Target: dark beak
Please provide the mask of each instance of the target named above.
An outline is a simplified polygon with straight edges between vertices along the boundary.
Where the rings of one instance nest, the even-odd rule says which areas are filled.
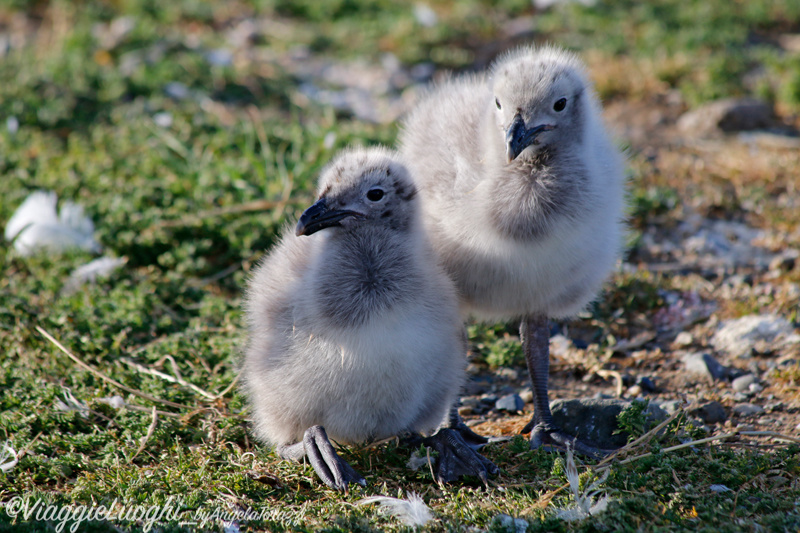
[[[363,215],[355,211],[330,209],[327,204],[326,199],[322,198],[304,211],[299,220],[296,229],[296,236],[304,235],[308,236],[320,230],[330,227],[339,226],[342,220],[349,217],[363,217]]]
[[[537,144],[536,138],[541,132],[553,130],[556,126],[545,124],[539,125],[529,129],[525,127],[525,122],[518,113],[514,118],[506,133],[507,157],[509,163],[517,158],[523,150],[532,144]]]

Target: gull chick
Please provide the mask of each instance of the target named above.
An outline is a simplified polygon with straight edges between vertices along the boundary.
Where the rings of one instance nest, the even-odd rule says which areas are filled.
[[[394,436],[415,436],[440,451],[439,480],[449,481],[465,472],[484,477],[497,469],[447,427],[430,437],[440,426],[450,424],[450,413],[464,379],[466,341],[453,284],[439,265],[421,228],[416,187],[398,155],[384,148],[351,149],[338,155],[321,173],[318,201],[303,213],[294,232],[286,232],[277,246],[257,268],[249,284],[246,299],[249,340],[243,366],[244,385],[253,413],[255,436],[275,448],[281,457],[298,461],[306,456],[322,480],[335,489],[346,490],[349,482],[365,484],[364,478],[338,456],[331,443],[362,443]]]
[[[534,416],[525,431],[531,430],[531,445],[572,443],[577,451],[594,454],[599,451],[562,433],[553,422],[548,400],[549,335],[547,318],[568,318],[583,310],[596,295],[618,259],[622,249],[624,194],[624,159],[611,140],[602,121],[600,103],[577,56],[554,47],[522,47],[498,59],[488,73],[449,80],[432,89],[406,119],[400,140],[402,152],[420,185],[425,223],[436,251],[457,286],[463,313],[487,321],[522,319],[521,335],[534,391]]]

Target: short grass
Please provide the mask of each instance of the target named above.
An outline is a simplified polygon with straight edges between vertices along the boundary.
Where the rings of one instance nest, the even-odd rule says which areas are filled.
[[[404,467],[410,452],[390,443],[343,453],[367,477],[368,487],[342,495],[322,487],[308,465],[284,463],[248,435],[246,404],[234,385],[243,338],[240,295],[251,266],[270,247],[281,227],[311,202],[317,173],[335,151],[349,144],[393,144],[397,127],[370,125],[322,107],[297,104],[297,80],[276,66],[254,60],[212,66],[206,53],[224,45],[224,33],[249,16],[274,20],[280,27],[255,45],[281,55],[303,45],[316,54],[373,61],[391,51],[406,65],[432,60],[439,68],[472,69],[510,39],[503,29],[511,20],[529,16],[526,40],[551,41],[623,64],[650,65],[654,82],[681,90],[690,103],[741,93],[764,96],[790,112],[800,110],[800,59],[777,51],[776,38],[800,30],[800,6],[788,0],[767,2],[687,1],[599,2],[594,9],[572,4],[537,15],[527,0],[431,2],[440,24],[421,28],[408,5],[380,0],[210,2],[137,0],[54,2],[5,1],[0,4],[0,42],[9,43],[0,60],[0,220],[4,223],[30,191],[48,189],[85,206],[107,255],[127,257],[127,264],[111,276],[72,294],[63,289],[68,273],[93,257],[79,252],[22,258],[5,245],[0,252],[0,437],[20,452],[19,464],[0,476],[0,529],[38,531],[60,523],[52,513],[46,521],[9,516],[9,503],[20,497],[43,505],[174,506],[179,514],[158,524],[162,531],[221,530],[224,521],[202,517],[252,509],[261,518],[240,521],[241,529],[275,531],[400,531],[408,528],[355,502],[365,495],[421,493],[437,518],[426,528],[435,531],[504,530],[495,517],[501,513],[529,520],[529,531],[683,530],[702,531],[796,531],[800,526],[799,499],[800,447],[715,444],[662,452],[692,435],[693,428],[678,422],[649,445],[653,455],[612,467],[603,489],[613,500],[606,512],[580,522],[562,522],[554,511],[570,504],[565,475],[561,456],[528,449],[524,438],[486,447],[486,454],[504,471],[486,490],[474,480],[439,488],[425,468],[413,472]],[[646,312],[658,305],[659,279],[634,275],[620,278],[594,316],[600,323],[618,311]],[[474,351],[492,365],[519,363],[519,349],[506,326],[472,328]],[[633,182],[634,225],[671,208],[675,192]],[[136,26],[118,42],[103,42],[101,28],[122,16],[132,17]],[[81,530],[146,531],[147,521],[83,522]],[[599,88],[608,99],[636,96],[632,84],[608,84]],[[84,369],[41,332],[49,334],[96,373]],[[753,86],[741,82],[756,68],[767,72]],[[116,410],[103,401],[121,394],[128,407]],[[165,88],[178,81],[188,95],[178,99]],[[154,369],[182,379],[179,385],[153,374]],[[172,124],[158,126],[155,117],[167,113]],[[713,493],[715,483],[733,490]]]

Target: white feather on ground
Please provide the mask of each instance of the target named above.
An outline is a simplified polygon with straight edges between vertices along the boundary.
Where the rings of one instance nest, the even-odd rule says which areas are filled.
[[[2,448],[0,451],[0,471],[7,472],[17,465],[18,461],[17,453],[9,441],[5,441]]]
[[[402,499],[384,496],[375,496],[362,499],[357,502],[357,505],[365,505],[375,503],[379,503],[381,512],[396,517],[406,525],[411,526],[422,526],[428,523],[433,517],[431,510],[425,503],[421,496],[411,491],[406,499]]]
[[[599,487],[609,475],[609,470],[605,470],[602,476],[587,487],[582,492],[580,489],[580,481],[571,446],[568,445],[566,455],[566,473],[569,484],[575,500],[575,503],[564,509],[558,511],[556,516],[561,519],[567,521],[574,521],[583,519],[595,515],[606,510],[611,498],[606,494],[601,494]]]
[[[126,263],[128,258],[124,257],[120,258],[102,257],[76,268],[70,275],[65,284],[65,291],[70,293],[85,283],[93,283],[98,279],[108,277],[113,271]]]
[[[53,191],[37,191],[30,194],[10,218],[5,229],[5,239],[14,242],[14,247],[20,254],[27,256],[42,248],[61,251],[71,248],[77,248],[92,252],[98,252],[102,249],[94,237],[94,226],[92,220],[84,214],[83,206],[69,201],[64,202],[59,213],[56,212],[57,196]]]

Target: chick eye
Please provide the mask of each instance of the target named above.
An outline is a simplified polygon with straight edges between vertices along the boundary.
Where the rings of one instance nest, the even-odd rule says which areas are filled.
[[[367,199],[373,202],[376,202],[382,199],[384,195],[384,191],[378,188],[374,188],[369,190],[366,195]]]
[[[567,102],[567,98],[560,98],[560,99],[556,101],[553,107],[553,108],[556,112],[560,112],[564,110],[566,106]]]
[[[495,98],[495,103],[498,110],[501,109],[501,105],[498,98]]]

